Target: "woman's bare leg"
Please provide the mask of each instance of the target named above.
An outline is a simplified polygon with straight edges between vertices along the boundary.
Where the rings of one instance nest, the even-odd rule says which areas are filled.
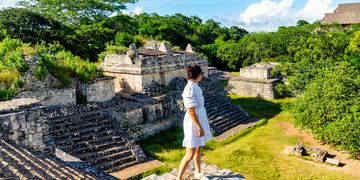
[[[195,167],[195,171],[196,173],[200,173],[201,171],[201,148],[200,146],[196,148],[195,153],[193,159],[194,159]]]
[[[196,148],[186,148],[186,153],[182,160],[180,164],[178,173],[177,180],[182,180],[182,177],[189,163],[193,157],[196,150]]]

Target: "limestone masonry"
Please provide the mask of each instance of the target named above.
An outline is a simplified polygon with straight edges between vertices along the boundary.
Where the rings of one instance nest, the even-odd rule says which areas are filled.
[[[208,76],[207,70],[208,64],[207,60],[195,53],[192,49],[191,45],[188,44],[187,51],[171,51],[169,44],[152,41],[147,42],[142,49],[137,49],[134,44],[130,46],[128,52],[125,54],[108,54],[105,58],[101,66],[103,69],[105,75],[115,77],[115,91],[118,92],[122,91],[127,92],[144,92],[145,88],[154,83],[166,86],[170,83],[170,81],[176,77],[186,77],[186,72],[185,67],[192,64],[197,64],[201,66],[206,77]]]
[[[187,82],[185,67],[191,64],[199,64],[205,73],[205,79],[199,83],[204,92],[205,104],[212,133],[217,136],[253,119],[250,115],[239,106],[232,104],[224,89],[219,86],[218,71],[213,67],[209,76],[207,60],[195,54],[190,44],[185,51],[171,51],[169,44],[150,41],[141,49],[137,50],[135,46],[131,45],[126,55],[108,54],[102,64],[106,76],[83,85],[74,79],[70,87],[64,88],[56,88],[58,81],[49,75],[49,82],[40,82],[30,76],[32,72],[27,72],[27,82],[35,85],[23,89],[17,97],[10,101],[0,103],[0,174],[0,178],[39,178],[52,179],[56,176],[66,178],[112,179],[107,173],[114,172],[149,160],[136,141],[144,139],[175,126],[181,127],[185,109],[183,105],[181,94]],[[268,72],[243,71],[247,74],[265,79],[269,77]],[[28,61],[36,65],[36,57]],[[44,156],[44,161],[38,158]]]
[[[242,96],[259,97],[271,99],[275,99],[277,96],[275,89],[275,85],[281,80],[279,78],[275,77],[271,74],[272,69],[278,64],[275,63],[259,63],[240,69],[240,76],[236,78],[230,79],[229,82],[228,88],[230,92]]]

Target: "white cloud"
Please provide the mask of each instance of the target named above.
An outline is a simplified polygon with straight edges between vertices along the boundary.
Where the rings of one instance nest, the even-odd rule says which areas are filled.
[[[144,12],[144,10],[142,6],[138,7],[137,7],[131,10],[126,10],[122,11],[123,14],[132,15],[138,15]]]
[[[308,0],[308,1],[305,6],[305,7],[298,11],[296,15],[297,17],[305,19],[309,21],[314,21],[318,20],[322,18],[326,12],[330,12],[334,9],[332,6],[332,0]]]
[[[14,7],[19,0],[0,0],[0,9],[10,7]]]
[[[285,26],[294,25],[298,20],[303,19],[312,22],[316,20],[320,20],[326,12],[330,12],[335,8],[332,5],[332,0],[308,0],[304,6],[305,7],[295,8],[294,5],[294,0],[262,0],[261,2],[250,5],[243,13],[241,13],[237,20],[236,24],[251,31],[274,31],[280,26]]]

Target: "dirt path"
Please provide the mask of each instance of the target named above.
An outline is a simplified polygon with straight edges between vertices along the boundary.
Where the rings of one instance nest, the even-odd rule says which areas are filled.
[[[346,164],[342,167],[337,167],[328,165],[320,164],[317,165],[333,170],[337,170],[342,171],[344,172],[360,178],[360,162],[359,160],[349,159],[349,154],[345,152],[336,150],[328,145],[325,144],[315,139],[314,136],[306,132],[301,131],[295,128],[293,124],[286,122],[280,121],[279,125],[284,128],[284,131],[285,135],[292,136],[296,136],[300,137],[302,143],[309,143],[309,145],[313,147],[317,147],[321,149],[327,150],[331,155],[335,155],[335,158],[339,159],[341,163]]]

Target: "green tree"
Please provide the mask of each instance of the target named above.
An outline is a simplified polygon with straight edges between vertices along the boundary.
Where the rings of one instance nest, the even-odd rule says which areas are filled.
[[[67,32],[71,30],[59,22],[54,20],[50,18],[45,17],[39,14],[26,9],[18,8],[7,8],[9,9],[4,9],[0,11],[0,29],[6,30],[6,34],[13,38],[17,39],[21,39],[24,43],[32,43],[34,44],[39,43],[42,41],[50,42],[55,41],[59,41],[63,43],[67,43],[65,37]]]
[[[293,110],[297,125],[305,129],[311,130],[318,138],[327,142],[333,145],[355,153],[360,151],[360,140],[359,142],[360,127],[360,71],[357,70],[347,62],[341,62],[333,66],[322,69],[317,77],[309,84],[305,93],[296,100]]]
[[[297,22],[297,26],[300,27],[310,24],[305,20],[298,20]]]
[[[226,30],[229,37],[227,38],[229,39],[237,41],[239,40],[247,34],[249,34],[247,33],[249,32],[244,29],[240,28],[236,26],[231,26],[230,28]]]
[[[73,25],[77,25],[86,24],[94,22],[100,22],[109,17],[110,15],[118,13],[122,10],[126,8],[125,3],[133,3],[138,0],[79,0],[75,1],[71,0],[30,0],[28,1],[22,1],[17,4],[23,6],[35,12],[46,15],[58,20],[67,24]]]

